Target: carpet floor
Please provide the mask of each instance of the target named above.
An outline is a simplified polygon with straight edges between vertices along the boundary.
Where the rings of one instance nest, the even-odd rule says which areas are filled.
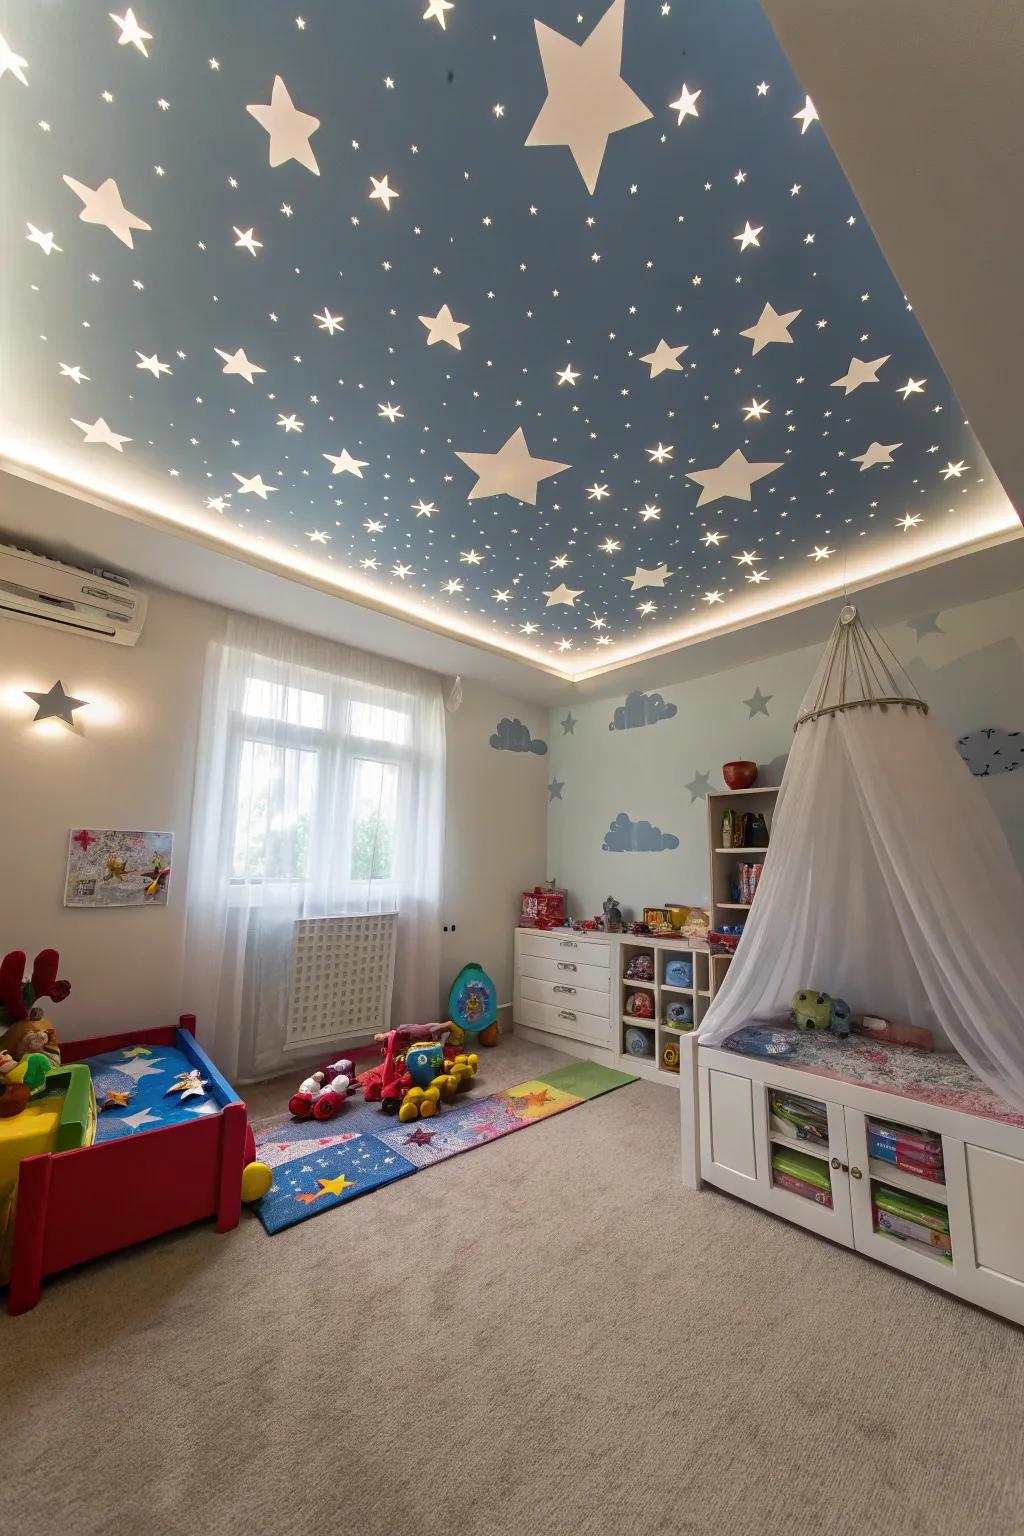
[[[269,1239],[251,1213],[226,1237],[204,1224],[48,1282],[35,1312],[0,1322],[5,1501],[20,1536],[261,1536],[337,1532],[360,1536],[751,1536],[1018,1536],[1024,1529],[1024,1332],[714,1191],[686,1192],[678,1182],[678,1102],[671,1088],[640,1082]],[[482,1091],[523,1080],[566,1059],[512,1037],[483,1059]],[[247,1091],[253,1119],[280,1110],[289,1082]]]

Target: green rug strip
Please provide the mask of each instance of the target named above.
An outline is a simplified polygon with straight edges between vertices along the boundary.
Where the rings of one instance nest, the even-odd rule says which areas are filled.
[[[590,1100],[625,1085],[638,1081],[636,1076],[589,1061],[583,1060],[538,1076],[538,1081],[583,1100]]]

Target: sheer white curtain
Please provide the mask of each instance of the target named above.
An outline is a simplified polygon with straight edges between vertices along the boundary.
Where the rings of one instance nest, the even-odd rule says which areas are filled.
[[[284,1053],[292,928],[295,918],[398,910],[400,918],[392,1017],[400,1023],[426,1022],[436,1017],[440,988],[440,908],[444,821],[445,736],[441,678],[261,621],[232,617],[225,640],[210,645],[204,689],[189,862],[185,998],[198,1017],[201,1037],[218,1065],[238,1082],[281,1071],[295,1056]]]
[[[862,707],[802,724],[796,732],[775,813],[769,853],[741,946],[698,1033],[704,1043],[720,1043],[748,1022],[785,1014],[794,991],[809,985],[846,998],[852,1008],[925,1025],[1007,1100],[1024,1108],[1024,884],[990,804],[933,715],[891,705],[885,709]]]

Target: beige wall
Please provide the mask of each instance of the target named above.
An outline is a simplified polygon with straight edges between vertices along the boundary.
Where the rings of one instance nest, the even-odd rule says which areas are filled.
[[[74,991],[53,1017],[64,1038],[166,1024],[184,1009],[200,1013],[204,1005],[182,974],[188,841],[204,656],[207,642],[224,631],[225,610],[178,595],[154,591],[141,643],[131,650],[0,616],[0,824],[3,834],[3,878],[0,882],[0,950],[56,947]],[[512,925],[522,884],[543,878],[546,832],[544,759],[491,751],[487,741],[501,714],[517,714],[540,733],[546,711],[468,684],[462,710],[448,716],[448,776],[444,922],[456,926],[444,939],[444,986],[467,960],[477,960],[495,976],[502,1001],[509,997]],[[170,830],[176,834],[171,891],[168,908],[65,910],[62,904],[68,830],[75,825]],[[59,678],[69,692],[89,700],[75,735],[58,723],[32,725],[33,707],[22,691],[48,689]]]

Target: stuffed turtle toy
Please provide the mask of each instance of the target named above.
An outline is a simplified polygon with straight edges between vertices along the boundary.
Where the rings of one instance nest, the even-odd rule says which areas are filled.
[[[800,990],[794,994],[791,1007],[790,1021],[802,1030],[810,1028],[826,1032],[830,1027],[833,1001],[827,993],[810,988]]]

